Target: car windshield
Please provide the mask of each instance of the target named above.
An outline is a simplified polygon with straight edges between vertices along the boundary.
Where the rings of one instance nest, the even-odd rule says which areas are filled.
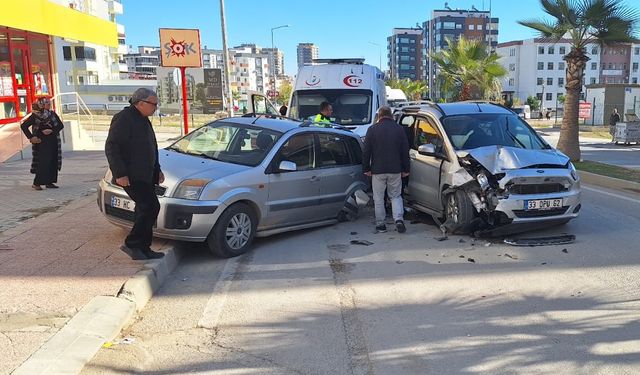
[[[454,115],[443,118],[442,123],[445,131],[453,146],[457,150],[465,150],[488,146],[497,145],[536,150],[546,149],[550,148],[546,142],[529,126],[515,114],[481,114]]]
[[[372,90],[352,90],[338,89],[334,90],[328,89],[324,90],[321,89],[317,90],[302,90],[293,92],[290,111],[290,117],[302,120],[306,120],[318,114],[322,102],[329,102],[333,109],[332,122],[343,125],[361,125],[371,123],[372,101]]]
[[[204,126],[183,137],[167,148],[178,152],[241,165],[256,166],[262,162],[277,140],[283,135],[279,132],[248,125],[217,121]]]

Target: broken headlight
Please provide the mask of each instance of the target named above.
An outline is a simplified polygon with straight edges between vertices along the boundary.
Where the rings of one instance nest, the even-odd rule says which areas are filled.
[[[486,173],[480,172],[476,177],[476,179],[480,186],[483,191],[488,189],[489,187],[489,182],[488,177],[484,174]]]
[[[574,165],[569,161],[568,163],[568,167],[570,171],[571,175],[574,180],[574,181],[578,181],[579,178],[578,175],[577,171]]]

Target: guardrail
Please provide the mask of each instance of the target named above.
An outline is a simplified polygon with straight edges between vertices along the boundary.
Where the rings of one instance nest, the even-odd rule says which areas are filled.
[[[77,92],[67,92],[65,93],[58,93],[51,99],[53,104],[54,108],[58,109],[59,113],[63,119],[68,115],[72,116],[75,115],[79,127],[81,123],[81,115],[90,122],[91,133],[90,138],[95,142],[95,128],[94,115],[81,97]],[[71,97],[71,100],[61,99],[64,97]],[[69,109],[73,107],[73,111]]]

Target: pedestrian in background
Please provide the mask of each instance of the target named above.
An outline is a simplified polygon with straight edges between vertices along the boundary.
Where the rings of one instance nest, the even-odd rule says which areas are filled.
[[[148,118],[156,111],[158,104],[158,97],[152,90],[141,88],[135,91],[129,101],[132,104],[113,116],[105,146],[105,151],[114,181],[117,185],[121,186],[135,203],[134,224],[120,249],[135,260],[162,258],[165,254],[151,250],[150,246],[152,241],[153,229],[160,207],[155,191],[155,185],[162,183],[164,179],[158,159],[158,147],[154,131]]]
[[[286,116],[287,110],[288,109],[286,105],[287,104],[283,104],[279,109],[279,114],[280,112],[281,116]]]
[[[404,233],[406,229],[403,217],[403,203],[401,195],[402,189],[402,178],[409,176],[409,147],[407,138],[404,129],[394,121],[390,107],[384,105],[378,109],[376,116],[377,122],[368,129],[365,138],[363,156],[363,173],[372,178],[372,186],[375,210],[376,231],[385,232],[387,228],[385,222],[386,215],[385,204],[385,190],[391,202],[393,219],[398,233]]]
[[[32,161],[30,172],[35,175],[32,188],[36,190],[42,190],[42,184],[49,188],[58,188],[57,183],[58,173],[61,169],[62,163],[61,141],[59,134],[64,126],[57,114],[50,110],[50,99],[46,98],[39,98],[32,104],[32,111],[23,121],[20,126],[22,131],[32,144]]]
[[[613,143],[615,139],[616,125],[621,119],[619,114],[618,113],[617,108],[614,108],[609,120],[610,129],[610,133],[612,137],[612,141]]]

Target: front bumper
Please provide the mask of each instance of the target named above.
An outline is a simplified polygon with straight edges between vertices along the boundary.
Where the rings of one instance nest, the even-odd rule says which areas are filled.
[[[160,209],[153,232],[155,237],[194,242],[201,242],[205,240],[211,231],[217,220],[226,207],[221,201],[200,201],[158,196]],[[126,228],[132,228],[134,219],[134,212],[118,208],[112,207],[110,203],[113,196],[130,199],[125,191],[120,187],[112,184],[103,179],[99,182],[97,203],[101,211],[109,222],[118,226]]]
[[[495,211],[504,213],[514,224],[521,223],[531,223],[545,221],[559,221],[576,218],[581,207],[581,194],[579,186],[566,192],[558,193],[527,195],[520,195],[512,194],[507,198],[500,199]],[[526,201],[531,200],[554,199],[562,198],[562,207],[544,210],[526,210]]]

